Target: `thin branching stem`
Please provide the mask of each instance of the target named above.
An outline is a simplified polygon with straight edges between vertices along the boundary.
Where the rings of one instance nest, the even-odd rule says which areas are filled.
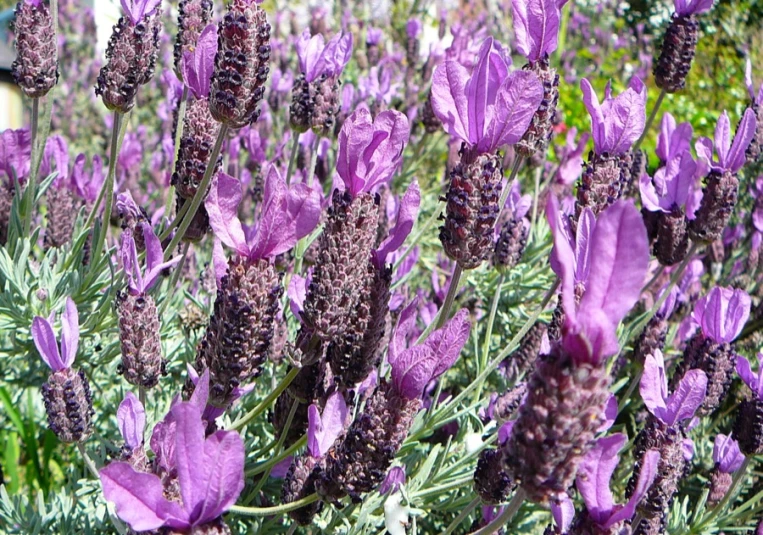
[[[656,117],[658,111],[667,93],[664,89],[662,89],[654,105],[646,122],[643,132],[641,136],[633,146],[632,151],[638,150],[642,143],[646,138],[651,127]]]
[[[463,273],[462,267],[457,263],[454,268],[454,269],[446,296],[442,306],[438,314],[436,325],[438,329],[442,327],[448,319],[456,295],[458,291]]]
[[[299,146],[299,134],[295,132],[292,132],[293,139],[290,153],[289,164],[285,181],[287,185],[289,185],[295,168],[296,162],[296,157],[298,152]]]
[[[521,507],[526,497],[526,493],[520,486],[515,493],[512,499],[504,511],[497,517],[487,525],[471,533],[471,535],[485,535],[492,534],[509,522],[511,520]]]
[[[188,94],[189,94],[188,86],[184,84],[182,94],[178,106],[178,111],[175,136],[174,141],[174,148],[172,165],[169,172],[173,172],[176,168],[179,155],[180,145],[184,128],[184,123],[187,105]],[[164,217],[168,217],[171,213],[175,198],[175,187],[171,184],[169,188],[165,205]],[[173,228],[171,226],[167,228]]]
[[[489,358],[490,344],[499,302],[500,300],[502,289],[505,279],[505,274],[501,273],[498,280],[494,293],[491,305],[488,321],[485,332],[482,350],[479,360],[479,373],[485,369]],[[479,384],[475,390],[474,403],[480,400],[484,383],[484,379],[479,382]]]
[[[476,507],[480,505],[481,499],[477,497],[469,503],[451,523],[443,533],[442,535],[449,535],[453,533],[461,524]]]
[[[299,368],[293,368],[276,387],[262,402],[249,412],[232,423],[230,429],[238,431],[264,412],[269,409],[272,404],[277,398],[291,383],[300,371]]]
[[[251,516],[264,516],[281,515],[298,509],[305,506],[312,504],[320,499],[316,492],[304,498],[287,504],[270,507],[256,507],[234,506],[229,509],[229,513],[236,515]]]

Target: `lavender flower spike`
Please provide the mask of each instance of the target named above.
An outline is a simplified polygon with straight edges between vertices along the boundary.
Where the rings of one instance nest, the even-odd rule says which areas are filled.
[[[757,374],[753,374],[749,361],[741,356],[736,356],[736,371],[754,395],[748,400],[743,401],[739,406],[734,426],[733,433],[738,441],[740,449],[745,455],[751,455],[763,453],[763,353],[758,353],[758,360],[759,365]]]
[[[665,371],[663,355],[660,350],[655,350],[654,354],[646,356],[643,374],[640,383],[640,393],[648,410],[658,419],[668,426],[673,426],[682,420],[687,420],[692,418],[705,399],[708,379],[704,371],[696,369],[687,371],[673,393],[668,396],[668,385]]]
[[[78,311],[74,302],[71,298],[67,298],[65,310],[62,316],[62,324],[60,350],[50,321],[39,316],[34,318],[31,329],[32,337],[40,355],[47,365],[55,372],[71,368],[78,349],[79,333]]]
[[[751,299],[749,295],[742,290],[729,288],[715,287],[705,296],[699,299],[694,308],[693,319],[701,326],[703,334],[708,338],[719,344],[730,343],[741,333],[750,315]]]
[[[137,471],[129,464],[122,462],[111,463],[100,471],[100,477],[106,499],[116,505],[117,515],[136,531],[154,530],[163,527],[181,531],[194,531],[198,528],[210,528],[216,524],[221,531],[227,529],[220,517],[233,505],[244,487],[244,461],[245,455],[243,441],[237,432],[219,431],[205,438],[205,427],[201,417],[201,408],[190,402],[176,404],[169,413],[176,428],[174,436],[168,435],[174,452],[171,461],[176,472],[182,503],[170,501],[165,497],[162,481],[157,475]]]
[[[585,78],[581,80],[581,88],[585,105],[591,117],[592,132],[596,154],[622,155],[628,151],[633,143],[642,135],[645,125],[647,92],[646,87],[638,77],[633,77],[628,88],[614,99],[611,93],[611,82],[607,85],[604,102],[600,103],[589,81]]]
[[[512,7],[513,25],[515,33],[517,50],[531,62],[536,62],[556,51],[561,19],[561,10],[568,0],[512,0]]]
[[[581,463],[576,480],[576,486],[586,504],[587,518],[580,515],[573,525],[573,533],[584,532],[581,525],[590,522],[609,533],[619,533],[614,527],[632,519],[638,504],[646,494],[656,476],[660,455],[659,451],[655,449],[648,450],[643,457],[636,487],[625,505],[616,505],[610,489],[610,481],[619,461],[618,452],[627,441],[627,437],[621,433],[599,439],[594,447],[590,450]]]
[[[184,52],[183,61],[181,68],[183,80],[197,99],[209,97],[211,82],[214,69],[214,62],[218,44],[217,25],[209,24],[202,31],[193,50]]]

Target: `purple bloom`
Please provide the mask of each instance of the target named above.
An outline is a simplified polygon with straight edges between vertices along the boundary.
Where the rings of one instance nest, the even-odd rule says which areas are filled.
[[[663,116],[661,123],[660,131],[657,138],[657,145],[655,152],[662,162],[667,162],[689,150],[690,150],[693,133],[693,129],[690,123],[686,122],[677,125],[673,116],[667,111]]]
[[[121,5],[125,13],[127,14],[133,25],[137,25],[142,20],[146,17],[152,15],[161,4],[161,0],[121,0]]]
[[[93,156],[92,161],[92,172],[89,176],[85,171],[85,166],[87,162],[87,157],[83,154],[79,154],[76,159],[72,170],[70,178],[74,189],[80,197],[89,203],[95,202],[102,186],[106,176],[104,172],[102,159],[97,155]]]
[[[571,185],[582,175],[584,161],[583,156],[590,134],[586,132],[581,135],[577,142],[574,141],[577,134],[577,128],[572,128],[567,132],[565,146],[559,155],[560,164],[556,176],[556,181],[565,185]]]
[[[738,355],[736,357],[736,370],[738,374],[743,381],[757,397],[758,399],[763,400],[763,353],[758,353],[759,368],[757,374],[752,373],[750,362],[745,357]]]
[[[69,159],[68,150],[68,146],[65,139],[59,135],[53,135],[47,139],[40,166],[39,177],[46,177],[55,171],[58,174],[53,183],[60,184],[68,175]]]
[[[476,64],[471,74],[462,64],[454,60],[447,61],[436,69],[432,81],[432,105],[434,113],[442,122],[448,133],[477,148],[480,153],[488,153],[501,146],[515,144],[522,138],[543,97],[543,88],[536,76],[528,71],[515,71],[509,74],[510,58],[502,46],[491,38],[487,38],[481,46]]]
[[[574,519],[575,513],[574,505],[571,499],[566,493],[562,493],[561,495],[553,499],[550,504],[551,513],[558,533],[565,534],[571,526]]]
[[[146,420],[145,411],[143,406],[135,395],[131,392],[127,392],[117,411],[118,426],[126,444],[131,450],[141,447],[144,441],[143,436]]]
[[[707,376],[704,371],[697,369],[688,370],[679,383],[674,393],[668,395],[668,384],[665,372],[663,354],[659,349],[652,354],[647,356],[645,360],[644,369],[640,384],[640,393],[648,410],[656,417],[668,426],[672,426],[682,420],[691,419],[705,399],[707,383]]]
[[[149,291],[158,278],[162,271],[175,265],[179,262],[181,257],[174,258],[167,262],[163,262],[163,251],[160,241],[149,224],[141,221],[140,225],[146,248],[145,267],[143,271],[140,267],[137,250],[132,233],[126,231],[122,235],[120,250],[120,255],[128,285],[129,292],[134,295],[141,295]]]
[[[386,262],[388,256],[399,249],[403,244],[410,233],[416,221],[420,204],[421,197],[419,187],[417,182],[413,181],[408,188],[400,201],[395,225],[390,232],[388,237],[382,242],[377,250],[373,251],[373,256],[374,260],[379,267],[383,266]]]
[[[638,77],[633,77],[628,88],[614,99],[611,93],[611,82],[607,84],[604,101],[600,104],[598,99],[589,81],[585,78],[581,80],[581,89],[583,93],[583,101],[591,117],[592,132],[596,154],[621,155],[628,151],[633,143],[641,136],[645,127],[647,92],[646,87]]]
[[[421,21],[417,18],[410,18],[406,25],[406,34],[409,39],[415,39],[419,37],[422,31],[423,27]]]
[[[303,310],[306,297],[310,282],[310,277],[302,277],[297,274],[293,274],[289,282],[287,290],[287,295],[291,312],[296,318],[301,320],[301,314]]]
[[[666,165],[657,170],[653,180],[645,173],[640,180],[640,192],[643,206],[649,211],[670,213],[676,207],[682,208],[686,205],[695,182],[695,174],[697,166],[687,149],[681,154],[667,161]]]
[[[54,372],[70,368],[75,358],[77,352],[79,339],[79,326],[77,306],[69,296],[66,301],[65,310],[62,317],[60,350],[51,324],[53,320],[37,316],[32,320],[31,333],[36,347],[43,360]]]
[[[213,182],[205,204],[210,220],[210,224],[216,235],[224,244],[233,249],[240,255],[251,259],[272,258],[289,250],[303,237],[310,233],[318,223],[320,215],[320,199],[316,191],[303,184],[294,184],[289,188],[277,168],[272,164],[267,177],[261,211],[258,223],[252,231],[245,233],[237,214],[239,204],[242,198],[241,184],[238,180],[224,173],[220,173]]]
[[[715,437],[712,457],[714,462],[720,471],[724,473],[730,474],[737,471],[742,465],[745,459],[745,455],[740,450],[738,442],[729,435],[719,434]]]
[[[709,11],[713,5],[713,0],[674,0],[675,13],[680,16],[688,16]]]
[[[741,332],[749,317],[751,302],[750,296],[742,290],[729,288],[715,287],[709,293],[698,300],[693,311],[693,318],[700,326],[704,335],[719,344],[728,343],[734,340]]]
[[[749,57],[746,62],[745,75],[745,83],[747,87],[750,97],[753,103],[758,104],[763,104],[763,82],[760,86],[757,95],[756,94],[754,88],[752,77],[752,66]]]
[[[171,502],[164,497],[161,479],[156,475],[137,471],[129,464],[122,462],[111,463],[100,471],[100,477],[106,499],[116,505],[117,515],[137,531],[153,530],[163,527],[179,530],[189,530],[213,521],[228,510],[235,502],[244,486],[244,444],[238,433],[229,431],[218,431],[205,439],[205,428],[200,407],[192,402],[176,403],[170,411],[174,432],[165,433],[164,442],[172,442],[170,447],[173,455],[163,460],[170,461],[177,474],[182,503]]]
[[[535,62],[552,53],[556,50],[558,43],[558,36],[561,19],[561,9],[568,0],[511,0],[514,32],[516,37],[516,49],[530,61]]]
[[[182,71],[183,79],[196,98],[204,98],[209,95],[211,80],[214,69],[214,62],[218,44],[217,27],[215,24],[209,24],[200,34],[195,47],[193,51],[186,51],[183,58]]]
[[[403,150],[409,138],[410,132],[408,120],[402,113],[392,110],[381,112],[373,121],[369,111],[362,106],[346,119],[339,134],[339,146],[336,167],[337,172],[344,183],[346,190],[354,197],[363,192],[369,192],[379,185],[389,181],[401,162]]]
[[[619,351],[616,328],[638,299],[649,262],[649,244],[641,215],[630,201],[618,201],[602,213],[597,221],[591,212],[584,212],[578,223],[578,237],[574,243],[559,211],[556,199],[552,195],[547,206],[547,215],[554,237],[554,247],[551,258],[551,266],[561,280],[565,317],[563,344],[566,350],[580,361],[600,362]],[[578,306],[575,296],[575,287],[581,283],[586,290]]]
[[[348,408],[342,394],[336,391],[327,399],[322,415],[317,405],[311,404],[308,409],[308,419],[307,444],[309,454],[315,458],[321,458],[325,456],[336,440],[344,431],[348,413]]]
[[[380,29],[372,27],[368,27],[366,33],[366,44],[372,46],[379,45],[383,37],[383,31]]]
[[[395,466],[390,469],[384,480],[379,487],[378,490],[380,494],[395,493],[406,483],[406,476],[405,467]]]
[[[13,130],[9,129],[4,131],[0,135],[0,165],[2,165],[2,169],[8,177],[13,177],[21,183],[27,178],[30,172],[31,160],[31,132],[27,129],[23,129]]]
[[[441,328],[431,333],[424,343],[404,350],[400,349],[401,340],[412,326],[410,311],[404,318],[402,314],[396,331],[393,335],[394,342],[390,343],[388,361],[392,369],[391,374],[393,385],[399,394],[408,399],[414,399],[421,396],[429,382],[443,374],[454,364],[469,336],[470,331],[469,312],[463,308]]]
[[[498,430],[497,436],[498,444],[502,446],[508,441],[511,436],[512,431],[514,426],[516,422],[515,420],[511,420],[504,423]]]
[[[745,163],[746,159],[745,153],[755,134],[756,128],[755,112],[751,109],[747,108],[740,122],[732,144],[729,118],[725,110],[719,118],[715,129],[714,142],[706,137],[700,137],[694,146],[699,159],[704,161],[713,170],[720,173],[727,171],[734,173],[740,170]],[[717,156],[717,161],[713,156],[713,149]]]
[[[323,36],[319,34],[311,37],[309,29],[305,29],[296,42],[296,47],[300,68],[307,82],[312,82],[324,74],[328,76],[339,76],[351,58],[353,41],[350,33],[341,33],[336,35],[326,44]]]
[[[657,449],[650,449],[644,454],[636,487],[627,503],[623,505],[616,505],[610,489],[610,481],[619,461],[618,453],[628,439],[624,434],[617,434],[597,440],[596,444],[585,456],[579,468],[575,486],[583,497],[589,517],[604,530],[620,522],[632,519],[638,504],[644,496],[656,477],[660,454]]]

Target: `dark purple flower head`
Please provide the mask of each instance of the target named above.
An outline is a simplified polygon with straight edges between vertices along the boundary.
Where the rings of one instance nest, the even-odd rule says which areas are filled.
[[[306,82],[312,82],[324,74],[328,76],[339,76],[351,58],[353,45],[352,33],[341,33],[336,35],[327,43],[322,35],[311,36],[309,29],[305,29],[295,43],[301,71],[305,76]]]
[[[118,426],[122,436],[127,446],[132,450],[141,447],[144,441],[143,436],[146,421],[146,417],[144,407],[135,395],[131,392],[127,392],[117,411]]]
[[[389,181],[401,162],[403,150],[409,138],[410,130],[407,118],[400,112],[393,110],[384,111],[373,118],[366,108],[360,107],[346,119],[341,129],[338,140],[339,144],[336,169],[346,188],[353,198],[363,192],[371,192],[378,186]]]
[[[407,314],[401,317],[389,349],[388,360],[391,367],[392,382],[398,394],[410,400],[421,396],[429,382],[443,374],[454,364],[469,336],[470,331],[469,312],[463,308],[441,328],[431,333],[424,343],[402,350],[401,339],[412,326],[411,316]]]
[[[409,39],[415,39],[419,37],[423,29],[423,26],[421,20],[417,18],[412,18],[407,21],[406,27],[406,34]]]
[[[676,207],[684,208],[688,200],[695,182],[695,174],[697,166],[688,150],[681,154],[667,161],[666,165],[657,170],[653,179],[645,173],[640,180],[640,188],[642,204],[648,211],[670,213]]]
[[[244,486],[244,464],[245,454],[243,441],[238,433],[230,431],[218,431],[205,439],[205,425],[203,421],[201,408],[193,402],[181,402],[175,404],[170,410],[174,432],[167,436],[173,439],[173,460],[183,504],[168,501],[163,494],[162,480],[156,475],[136,471],[130,464],[122,462],[111,463],[99,472],[105,498],[116,505],[117,515],[135,531],[155,530],[163,526],[175,530],[189,530],[208,523],[222,515],[234,504]]]
[[[715,437],[712,457],[714,462],[720,471],[724,473],[730,474],[737,471],[742,465],[745,459],[745,455],[740,450],[738,442],[729,435],[719,434]]]
[[[196,98],[205,98],[209,95],[212,75],[214,70],[214,63],[218,45],[217,26],[209,23],[199,36],[194,50],[185,52],[181,69],[184,81]]]
[[[321,458],[325,456],[336,440],[344,431],[349,411],[342,393],[336,392],[329,397],[321,414],[317,405],[311,404],[308,409],[308,420],[307,443],[309,454],[315,458]]]
[[[560,213],[556,199],[551,195],[547,208],[547,215],[554,237],[554,247],[551,258],[551,266],[561,280],[562,298],[565,314],[563,346],[576,360],[597,363],[618,352],[619,348],[616,332],[617,326],[638,300],[649,262],[649,244],[641,215],[630,201],[618,201],[602,213],[597,221],[592,213],[584,212],[578,223],[577,239],[573,241]],[[585,292],[578,305],[575,297],[576,287],[582,284]]]
[[[222,172],[214,179],[205,203],[211,226],[216,236],[227,246],[233,249],[240,255],[251,259],[272,258],[289,250],[303,237],[310,233],[318,223],[320,215],[320,198],[316,191],[303,184],[295,184],[288,188],[276,166],[271,165],[267,178],[259,219],[253,230],[246,234],[238,216],[238,206],[242,198],[242,188],[238,180]]]
[[[380,494],[394,493],[398,491],[401,486],[405,485],[406,479],[405,466],[395,466],[390,469],[384,480],[379,487],[378,490]]]
[[[759,400],[763,401],[763,353],[758,353],[758,358],[759,368],[757,374],[752,372],[750,363],[745,357],[738,355],[736,357],[736,370],[738,374],[743,381],[750,389]]]
[[[613,98],[611,92],[611,82],[607,84],[604,101],[600,103],[589,81],[585,78],[581,80],[581,89],[583,93],[583,100],[591,118],[591,128],[594,141],[594,147],[597,154],[621,155],[627,152],[635,141],[641,136],[645,127],[646,113],[647,89],[641,80],[634,76],[631,80],[629,87],[624,92]]]
[[[761,84],[756,95],[755,91],[752,76],[752,65],[749,57],[746,62],[745,75],[745,83],[749,93],[751,99],[753,103],[758,104],[763,104],[763,82]]]
[[[627,441],[626,435],[619,433],[598,440],[593,448],[587,453],[579,467],[575,485],[583,498],[589,517],[599,526],[605,530],[620,522],[632,519],[638,504],[645,495],[656,477],[660,454],[657,449],[650,449],[644,455],[641,462],[641,468],[636,486],[625,506],[616,504],[610,489],[610,481],[619,462],[618,452]]]
[[[395,225],[391,230],[388,236],[373,253],[374,261],[378,267],[382,267],[386,262],[389,255],[399,249],[403,244],[410,233],[417,219],[421,198],[419,187],[416,181],[413,181],[408,188],[400,201]]]
[[[482,44],[475,67],[471,73],[457,60],[449,60],[437,67],[433,76],[431,93],[433,110],[450,134],[476,148],[481,153],[489,153],[504,145],[513,145],[521,139],[528,127],[543,98],[543,87],[534,74],[523,70],[509,73],[510,59],[507,52],[500,44],[489,37]]]
[[[146,17],[151,15],[161,6],[161,0],[121,0],[121,5],[126,15],[127,15],[134,26]]]
[[[10,178],[12,177],[22,183],[29,176],[31,161],[31,134],[29,129],[23,129],[13,130],[9,129],[4,131],[0,135],[0,169]]]
[[[552,53],[557,49],[561,17],[561,9],[568,0],[512,0],[512,11],[514,32],[516,37],[516,49],[530,61],[535,62]]]
[[[181,257],[176,257],[167,262],[163,262],[163,252],[161,243],[150,225],[142,221],[136,231],[140,229],[143,235],[146,249],[145,268],[141,270],[134,238],[131,232],[123,232],[120,247],[120,255],[130,293],[134,295],[141,295],[149,291],[158,278],[162,271],[175,265],[179,262]]]
[[[711,169],[720,173],[727,171],[734,173],[740,170],[745,163],[746,159],[745,153],[755,134],[756,128],[756,121],[755,112],[749,107],[745,112],[740,122],[732,144],[731,135],[731,127],[729,118],[725,110],[719,118],[715,130],[714,141],[702,136],[696,143],[695,148],[698,158],[705,161]],[[714,149],[717,156],[717,161],[713,156]]]
[[[693,133],[693,128],[689,122],[677,124],[674,117],[667,111],[663,116],[659,133],[657,139],[657,145],[655,152],[662,162],[667,162],[689,150],[690,150]]]
[[[709,11],[713,5],[713,0],[674,0],[675,13],[680,16],[688,16],[698,14]]]
[[[715,342],[721,344],[731,342],[740,334],[750,315],[751,299],[749,295],[742,290],[729,288],[715,287],[709,293],[698,300],[693,311],[693,318],[700,326],[704,335]]]
[[[95,202],[102,186],[106,176],[103,170],[103,163],[99,155],[94,155],[92,159],[92,170],[91,174],[86,173],[85,168],[87,161],[85,154],[79,154],[76,159],[70,177],[73,188],[80,197],[89,203]]]
[[[682,420],[687,420],[692,418],[705,399],[707,384],[707,376],[704,371],[697,369],[688,370],[680,381],[676,389],[672,394],[668,395],[668,384],[665,372],[663,353],[657,349],[653,354],[646,356],[644,368],[640,383],[640,393],[648,410],[656,417],[668,426],[672,426]]]
[[[65,311],[62,316],[60,351],[52,325],[53,316],[49,319],[37,316],[32,320],[31,333],[36,347],[43,360],[54,372],[70,368],[75,358],[77,352],[79,339],[79,326],[77,306],[69,296],[66,301]]]

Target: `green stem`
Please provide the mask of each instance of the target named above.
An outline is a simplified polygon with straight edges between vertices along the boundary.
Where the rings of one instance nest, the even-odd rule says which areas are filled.
[[[221,150],[229,129],[228,125],[221,125],[220,130],[208,162],[206,170],[203,178],[178,229],[164,253],[164,260],[167,261],[172,255],[174,250],[183,238],[203,201],[206,196]]]
[[[463,271],[460,265],[456,264],[453,272],[447,294],[444,302],[438,314],[436,325],[438,329],[442,327],[448,319],[456,294],[457,294]]]
[[[86,451],[83,443],[77,443],[77,447],[82,457],[87,469],[96,480],[100,480],[100,476],[94,462],[92,460]],[[111,520],[117,530],[121,535],[125,535],[127,533],[127,529],[120,519],[113,514],[111,510],[108,511]]]
[[[309,172],[307,176],[307,183],[308,187],[312,188],[313,180],[314,175],[317,162],[317,154],[320,141],[320,137],[316,134],[315,139],[313,143],[313,147],[311,149],[311,156],[310,163]]]
[[[98,211],[101,202],[105,202],[102,221],[91,255],[91,266],[96,266],[103,248],[109,227],[113,202],[113,196],[115,181],[115,171],[123,137],[126,129],[124,126],[127,122],[122,114],[118,112],[114,112],[110,153],[109,168],[106,180],[93,207],[84,228],[90,228]]]
[[[506,276],[502,273],[498,280],[497,286],[494,293],[484,339],[482,353],[479,361],[480,367],[479,372],[482,372],[487,366],[489,355],[491,338],[498,306],[500,299],[503,284]],[[485,381],[481,380],[475,391],[474,402],[479,401]]]
[[[187,212],[189,208],[191,203],[186,202],[182,206],[177,212],[175,217],[171,222],[159,236],[160,243],[168,238],[171,234],[173,229],[177,228]]]
[[[511,188],[511,184],[517,176],[518,172],[522,165],[524,161],[524,156],[516,155],[512,167],[511,173],[507,182],[507,185],[502,192],[499,202],[499,206],[502,213],[509,195]],[[500,214],[499,216],[497,220],[500,220]]]
[[[303,436],[293,444],[286,449],[269,460],[253,467],[249,470],[246,471],[246,476],[249,477],[256,475],[270,469],[280,462],[300,449],[307,443],[307,437]]]
[[[654,105],[646,122],[643,132],[641,136],[632,148],[632,151],[636,151],[641,145],[647,136],[650,129],[656,117],[658,111],[667,93],[664,89],[662,89]]]
[[[300,368],[293,368],[267,397],[262,402],[249,412],[232,423],[229,429],[238,431],[245,426],[259,415],[267,410],[277,398],[291,383],[300,371]]]
[[[465,485],[468,485],[473,479],[473,474],[469,474],[468,476],[437,486],[430,487],[418,492],[412,494],[410,498],[422,498],[430,496],[435,496],[457,488],[461,488]]]
[[[141,404],[145,409],[146,403],[146,389],[142,387],[139,387],[139,400]]]
[[[264,516],[279,515],[287,513],[313,503],[320,499],[316,492],[306,497],[296,501],[276,506],[260,508],[256,507],[233,506],[229,510],[230,513],[246,516]]]
[[[443,533],[442,535],[449,535],[453,533],[473,510],[480,504],[481,498],[477,497],[465,507],[457,517],[451,523]]]
[[[737,488],[744,478],[750,465],[754,460],[754,456],[747,456],[742,465],[734,474],[731,485],[721,501],[709,513],[707,517],[702,519],[698,527],[697,525],[698,533],[702,533],[709,523],[716,518],[719,514],[723,512],[731,500],[735,497]],[[689,531],[694,533],[694,527]]]
[[[184,121],[186,112],[188,95],[189,91],[188,86],[184,84],[182,95],[179,102],[178,111],[177,122],[175,130],[173,162],[170,171],[174,171],[177,165],[181,140],[184,128]],[[170,185],[165,205],[165,217],[169,218],[175,198],[175,189],[174,185]],[[167,228],[173,228],[171,226]]]
[[[24,236],[28,236],[30,232],[33,211],[32,206],[37,186],[37,176],[39,169],[45,144],[40,142],[39,135],[39,98],[32,98],[31,126],[31,146],[33,151],[31,161],[30,175],[28,179],[26,189],[24,193],[24,198],[33,201],[24,203],[25,207],[23,230]]]
[[[183,250],[180,262],[176,265],[171,279],[169,283],[169,287],[167,293],[164,295],[164,299],[159,310],[159,316],[161,317],[165,311],[177,287],[179,279],[182,274],[184,264],[190,247],[190,243],[186,243]]]
[[[293,174],[296,163],[296,157],[298,152],[299,144],[299,133],[292,131],[293,140],[291,149],[289,163],[286,177],[285,181],[288,186],[293,175]]]
[[[493,534],[508,523],[518,511],[522,505],[526,497],[526,493],[520,486],[515,493],[512,499],[504,511],[500,515],[487,525],[471,533],[471,535],[486,535]]]
[[[540,181],[541,177],[542,167],[538,167],[535,174],[535,185],[533,202],[532,215],[530,230],[531,238],[534,244],[534,238],[536,231],[536,224],[538,213],[538,204],[540,192]]]
[[[288,434],[298,407],[300,402],[294,399],[286,422],[275,448],[275,452],[276,456],[280,452]],[[270,475],[273,466],[270,466],[265,469],[263,474],[252,492],[253,495],[257,495],[264,485]]]

